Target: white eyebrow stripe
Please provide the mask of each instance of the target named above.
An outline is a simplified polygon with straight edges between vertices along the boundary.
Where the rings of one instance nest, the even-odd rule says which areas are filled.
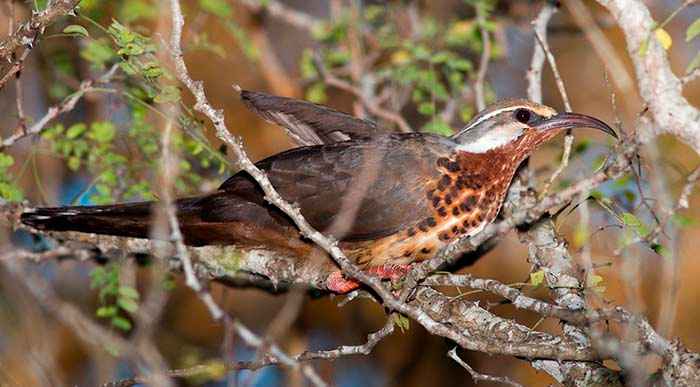
[[[501,113],[516,110],[522,108],[528,108],[523,105],[518,105],[516,106],[512,106],[499,109],[486,114],[481,117],[476,121],[468,126],[462,129],[462,130],[456,134],[459,135],[463,133],[476,126],[484,121],[489,119]]]

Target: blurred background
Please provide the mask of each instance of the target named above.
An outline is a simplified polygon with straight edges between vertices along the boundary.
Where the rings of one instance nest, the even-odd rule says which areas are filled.
[[[183,48],[192,77],[203,81],[211,103],[225,110],[228,127],[243,138],[251,158],[257,160],[294,146],[281,129],[270,125],[245,109],[231,85],[311,100],[395,126],[358,102],[356,95],[322,82],[321,69],[372,95],[383,108],[399,112],[413,129],[447,134],[465,124],[476,111],[473,87],[483,49],[482,28],[487,30],[492,48],[486,79],[486,100],[524,96],[534,41],[531,24],[545,1],[407,1],[279,0],[280,12],[263,7],[264,1],[230,0],[182,1],[186,19]],[[98,78],[118,63],[117,75],[80,100],[76,108],[51,123],[41,136],[27,137],[0,152],[9,163],[0,170],[0,193],[6,200],[26,200],[33,205],[94,204],[154,198],[163,105],[169,102],[182,103],[177,145],[184,157],[176,189],[180,196],[210,190],[235,171],[224,161],[227,153],[201,118],[190,113],[191,100],[170,75],[161,43],[169,37],[169,7],[156,0],[83,0],[78,16],[61,19],[48,29],[28,58],[19,80],[12,80],[0,91],[1,135],[6,138],[25,122],[29,124],[76,91],[82,80]],[[579,209],[559,216],[556,223],[575,257],[590,256],[596,267],[600,298],[644,314],[666,337],[677,337],[692,350],[700,351],[700,335],[697,330],[700,264],[694,238],[699,237],[697,195],[691,195],[690,209],[664,223],[665,234],[659,245],[629,244],[629,235],[616,214],[632,212],[645,224],[654,227],[652,209],[662,201],[675,201],[689,172],[698,165],[698,155],[674,138],[662,136],[645,147],[640,163],[641,185],[631,176],[604,185],[599,192],[609,207],[592,201],[584,223]],[[0,385],[95,385],[139,374],[139,364],[78,340],[73,327],[60,324],[21,284],[22,279],[1,269],[0,273]],[[632,134],[643,105],[636,92],[635,77],[622,34],[610,16],[593,1],[582,2],[615,50],[597,55],[566,1],[549,25],[548,39],[574,110],[616,124],[621,132]],[[230,373],[228,381],[217,366],[229,361],[251,360],[256,354],[217,324],[178,274],[167,278],[168,298],[152,336],[170,369],[206,364],[210,372],[178,380],[182,385],[225,385],[235,380],[243,385],[306,385],[299,373],[276,367]],[[445,355],[452,345],[412,323],[407,331],[398,330],[379,344],[370,355],[312,362],[323,378],[340,386],[428,385],[473,384],[468,373]],[[141,291],[153,280],[151,271],[128,260],[107,266],[69,259],[22,263],[26,270],[54,288],[58,295],[119,336],[130,337],[134,329],[128,306],[106,317],[97,312],[111,303],[107,288],[112,282]],[[385,312],[373,302],[362,299],[337,307],[340,297],[305,297],[298,316],[277,342],[291,353],[362,343],[385,323]],[[272,295],[257,289],[236,289],[212,283],[212,294],[222,307],[262,335],[291,295]],[[509,283],[528,281],[527,249],[513,234],[465,271]],[[681,77],[700,49],[700,38],[686,42],[686,27],[700,17],[700,6],[691,4],[663,25],[673,42],[668,51],[674,71]],[[480,372],[511,377],[526,385],[546,385],[554,381],[519,359],[464,352],[460,356]],[[554,189],[591,174],[609,150],[609,140],[592,132],[577,136],[571,163]],[[561,138],[537,152],[530,164],[541,185],[557,166],[563,150]],[[0,14],[0,34],[7,35],[11,17],[22,21],[45,5],[40,1],[5,1]],[[558,332],[558,322],[500,304],[491,311],[545,331]],[[35,249],[48,242],[5,230],[2,251],[20,247]],[[655,19],[661,23],[684,3],[679,0],[646,1]],[[543,74],[544,103],[564,109],[549,67]],[[700,80],[685,87],[685,96],[695,105],[700,104]],[[477,292],[468,298],[498,301]],[[546,291],[534,289],[527,292],[546,298]]]

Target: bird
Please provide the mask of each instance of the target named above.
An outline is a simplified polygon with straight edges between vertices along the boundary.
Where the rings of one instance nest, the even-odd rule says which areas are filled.
[[[510,99],[491,104],[453,135],[445,136],[424,132],[397,132],[375,123],[311,102],[254,91],[237,89],[244,104],[263,119],[283,127],[298,146],[258,161],[255,165],[264,172],[283,199],[295,204],[312,227],[335,238],[348,258],[366,272],[384,279],[401,279],[415,263],[429,259],[455,238],[475,235],[496,219],[518,166],[540,146],[564,131],[585,127],[599,130],[617,138],[615,131],[604,122],[592,116],[569,112],[558,113],[554,108],[522,99]],[[267,202],[257,182],[246,171],[239,171],[226,180],[217,190],[203,195],[178,199],[175,203],[178,221],[185,243],[192,246],[231,245],[243,248],[262,247],[303,259],[313,251],[313,244],[302,236],[292,220],[275,206]],[[154,201],[108,205],[31,208],[20,216],[24,224],[38,230],[75,231],[148,239]],[[354,278],[347,278],[335,267],[328,273],[324,286],[330,292],[346,293],[361,286]]]

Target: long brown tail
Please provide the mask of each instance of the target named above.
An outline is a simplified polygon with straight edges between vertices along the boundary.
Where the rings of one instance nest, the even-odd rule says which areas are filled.
[[[132,237],[145,238],[149,236],[152,219],[153,202],[132,203],[97,206],[75,206],[38,208],[26,211],[21,216],[21,221],[25,224],[40,230],[59,231],[74,231]],[[199,198],[180,199],[176,203],[179,218],[187,217],[188,213]]]

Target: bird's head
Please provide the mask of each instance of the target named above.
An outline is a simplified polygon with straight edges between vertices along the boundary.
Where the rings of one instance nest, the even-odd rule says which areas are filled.
[[[523,159],[540,145],[565,130],[575,128],[592,128],[600,130],[616,138],[616,134],[612,128],[602,121],[593,117],[576,113],[559,113],[553,108],[525,100],[507,100],[489,106],[477,115],[460,131],[451,137],[458,143],[457,149],[462,152],[475,153],[485,153],[493,151],[504,150],[515,147]]]

